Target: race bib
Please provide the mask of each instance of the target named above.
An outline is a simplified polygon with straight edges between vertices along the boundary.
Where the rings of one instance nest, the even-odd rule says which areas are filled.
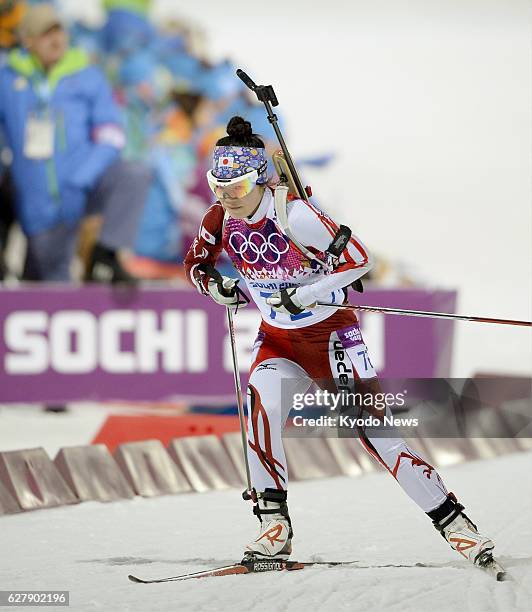
[[[362,379],[368,379],[376,377],[377,375],[369,356],[367,348],[363,340],[361,332],[357,324],[337,331],[338,336],[344,349],[348,355],[359,378]]]
[[[26,158],[39,160],[52,158],[54,148],[54,122],[48,118],[38,117],[31,115],[26,123],[24,147],[24,154]]]

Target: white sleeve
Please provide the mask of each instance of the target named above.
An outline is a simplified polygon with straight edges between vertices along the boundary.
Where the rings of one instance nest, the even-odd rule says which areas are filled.
[[[301,303],[305,306],[312,304],[317,301],[327,301],[332,291],[345,287],[361,277],[371,269],[373,262],[368,250],[356,236],[352,236],[340,258],[338,267],[331,273],[308,285],[297,288],[296,294]],[[288,218],[289,226],[297,241],[308,248],[323,252],[327,249],[340,227],[325,213],[310,203],[299,200],[289,203]]]

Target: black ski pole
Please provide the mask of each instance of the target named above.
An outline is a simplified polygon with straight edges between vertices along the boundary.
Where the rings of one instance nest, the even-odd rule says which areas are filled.
[[[241,437],[247,488],[243,495],[243,499],[256,501],[256,490],[252,487],[249,463],[247,451],[248,440],[246,430],[243,397],[241,387],[240,374],[237,351],[235,331],[232,311],[230,306],[226,306],[226,310],[231,349],[234,380]],[[199,267],[214,280],[223,287],[222,276],[218,270],[213,266],[209,264],[203,264]],[[250,300],[243,292],[239,292],[237,286],[237,291],[239,294],[239,301],[243,297],[247,303]]]

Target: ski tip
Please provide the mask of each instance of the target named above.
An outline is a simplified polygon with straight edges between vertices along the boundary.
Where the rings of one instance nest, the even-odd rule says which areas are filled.
[[[496,575],[496,580],[499,582],[507,581],[511,579],[510,578],[506,571],[498,571]]]
[[[140,579],[135,576],[130,574],[129,576],[128,574],[128,578],[131,582],[138,583],[143,583],[144,581]]]

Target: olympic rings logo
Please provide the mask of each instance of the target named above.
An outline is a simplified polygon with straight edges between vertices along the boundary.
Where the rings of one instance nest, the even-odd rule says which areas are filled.
[[[263,234],[254,231],[247,236],[241,232],[236,231],[231,234],[229,240],[229,244],[236,254],[242,258],[242,260],[249,264],[256,264],[261,257],[266,263],[275,264],[279,262],[282,255],[289,251],[290,246],[283,236],[278,233],[274,232],[266,238]],[[234,243],[237,238],[239,243]],[[252,240],[255,236],[255,241]]]

